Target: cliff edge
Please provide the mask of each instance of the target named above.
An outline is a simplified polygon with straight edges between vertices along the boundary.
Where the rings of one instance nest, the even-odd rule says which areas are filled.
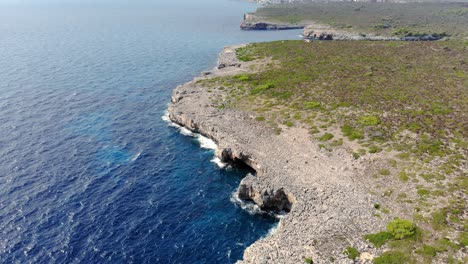
[[[253,115],[235,109],[215,107],[213,100],[224,101],[227,97],[221,89],[211,90],[203,86],[201,81],[223,76],[251,72],[251,65],[262,63],[262,61],[242,62],[237,59],[235,50],[241,46],[225,47],[219,58],[218,67],[186,84],[179,86],[174,90],[169,110],[169,116],[172,121],[212,139],[218,144],[217,155],[223,160],[241,161],[253,168],[258,173],[246,177],[241,183],[238,194],[242,199],[254,201],[261,209],[274,210],[284,214],[275,233],[259,240],[246,249],[242,263],[303,263],[305,258],[311,258],[316,263],[328,263],[333,259],[335,263],[356,263],[344,256],[343,251],[350,246],[357,248],[361,253],[358,263],[366,263],[382,252],[363,239],[363,235],[379,231],[384,228],[389,216],[378,218],[374,216],[374,204],[378,203],[360,183],[366,180],[365,172],[369,162],[364,160],[354,160],[351,155],[344,150],[329,152],[322,150],[305,129],[299,128],[284,128],[281,134],[277,135],[274,130],[255,120]]]

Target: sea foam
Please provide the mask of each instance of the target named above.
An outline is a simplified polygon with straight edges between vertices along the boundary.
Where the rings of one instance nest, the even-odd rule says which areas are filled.
[[[198,133],[195,133],[182,126],[179,125],[171,121],[169,117],[169,113],[166,109],[163,116],[162,115],[162,120],[166,121],[169,125],[169,126],[174,127],[178,129],[180,133],[186,136],[194,137],[199,143],[201,148],[207,149],[211,150],[216,151],[218,147],[216,143],[211,139],[204,136]],[[225,168],[227,164],[221,161],[218,157],[214,156],[211,162],[215,163],[219,168]]]

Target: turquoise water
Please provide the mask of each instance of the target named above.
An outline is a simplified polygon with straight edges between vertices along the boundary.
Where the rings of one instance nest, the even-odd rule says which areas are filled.
[[[48,2],[24,1],[0,2],[0,263],[232,263],[241,258],[243,250],[275,226],[276,220],[263,216],[250,214],[231,201],[231,195],[246,172],[241,169],[221,169],[212,162],[213,150],[201,148],[199,140],[181,134],[162,119],[173,88],[215,65],[218,52],[226,45],[257,41],[298,38],[300,31],[270,32],[244,32],[237,29],[243,13],[256,7],[252,4],[234,0],[166,1],[52,1]]]

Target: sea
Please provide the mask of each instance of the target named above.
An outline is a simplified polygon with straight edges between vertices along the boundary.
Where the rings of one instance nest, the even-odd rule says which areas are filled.
[[[299,38],[300,31],[241,31],[238,27],[244,13],[256,10],[256,4],[238,0],[92,0],[43,0],[0,0],[0,263],[234,263],[241,259],[245,248],[275,230],[278,220],[270,216],[252,212],[233,199],[238,184],[248,171],[243,168],[222,164],[214,158],[215,143],[172,124],[164,117],[172,90],[177,86],[192,79],[202,71],[215,67],[218,54],[224,46],[233,44]]]

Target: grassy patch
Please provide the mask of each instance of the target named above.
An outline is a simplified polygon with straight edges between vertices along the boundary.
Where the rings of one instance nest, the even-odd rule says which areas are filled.
[[[391,174],[390,170],[386,169],[380,169],[379,172],[380,175],[382,175],[386,176]]]
[[[325,134],[318,138],[318,140],[323,142],[324,141],[328,141],[334,137],[334,135],[329,133],[325,133]]]
[[[461,244],[465,247],[468,247],[468,232],[461,232],[459,239]]]
[[[441,209],[437,211],[432,213],[431,225],[433,229],[437,230],[441,230],[447,227],[446,218],[447,213],[446,213],[445,209]]]
[[[417,190],[417,194],[421,196],[426,196],[430,195],[430,190],[428,190],[423,188],[420,188]]]
[[[372,153],[378,153],[382,151],[382,148],[373,145],[369,147],[369,151],[367,152]]]
[[[320,103],[313,101],[309,102],[304,102],[304,104],[303,104],[305,109],[310,109],[308,110],[318,108],[322,105]]]
[[[387,251],[380,256],[374,259],[373,262],[375,264],[399,264],[408,263],[410,259],[405,253],[398,251]]]
[[[249,81],[250,79],[250,77],[248,75],[244,74],[241,74],[234,76],[238,81]]]
[[[380,119],[378,117],[374,116],[362,116],[358,118],[358,123],[364,126],[375,126],[379,124],[380,124]]]
[[[275,87],[274,83],[267,83],[265,84],[259,85],[255,87],[255,88],[251,90],[251,94],[253,95],[258,94],[265,91]]]
[[[409,180],[408,174],[404,171],[401,171],[398,175],[398,177],[401,181],[406,182]]]
[[[256,58],[250,50],[246,47],[244,47],[236,49],[236,57],[241,61],[246,62],[255,60]]]
[[[344,125],[342,128],[342,132],[344,136],[348,138],[348,139],[352,141],[358,139],[363,139],[364,137],[364,133],[358,130],[357,130],[351,126],[347,125]]]
[[[429,245],[423,245],[421,248],[415,251],[418,254],[422,255],[422,256],[431,258],[436,256],[437,252],[436,248],[433,247]]]
[[[359,257],[360,253],[356,248],[352,247],[347,247],[345,251],[344,252],[344,253],[349,259],[354,260],[358,257]]]
[[[417,227],[412,223],[408,220],[403,220],[397,218],[387,224],[387,231],[383,231],[373,234],[365,235],[364,238],[374,245],[374,246],[378,248],[382,246],[389,241],[394,240],[400,240],[414,237],[417,233]],[[377,207],[380,208],[380,205]]]
[[[364,238],[374,245],[376,248],[380,248],[382,246],[388,241],[392,239],[393,239],[393,235],[391,233],[382,231],[375,234],[373,234],[365,235]]]

